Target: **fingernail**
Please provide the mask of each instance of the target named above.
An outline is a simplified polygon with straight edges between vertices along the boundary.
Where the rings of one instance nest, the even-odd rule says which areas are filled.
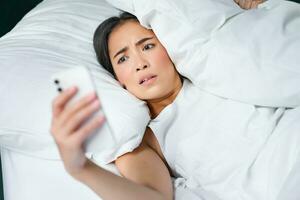
[[[92,107],[96,108],[100,106],[100,104],[99,100],[95,100],[92,104]]]
[[[96,95],[95,92],[91,92],[93,93],[88,94],[87,99],[89,100],[93,100],[94,99]]]
[[[68,91],[69,92],[71,93],[75,91],[76,90],[76,86],[73,86],[69,88]]]
[[[104,121],[105,121],[105,117],[103,116],[98,116],[97,119],[98,122],[101,123]]]

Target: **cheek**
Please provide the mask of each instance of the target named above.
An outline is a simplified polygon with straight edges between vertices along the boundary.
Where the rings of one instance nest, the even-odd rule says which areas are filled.
[[[116,70],[115,70],[118,80],[122,85],[126,85],[129,80],[131,80],[130,77],[130,70],[127,70],[130,68],[125,67],[121,67],[119,68]]]
[[[152,59],[156,62],[156,66],[163,67],[165,68],[166,67],[172,66],[173,69],[173,64],[168,55],[166,51],[162,48],[161,48],[157,50],[153,56],[154,56],[154,59]]]

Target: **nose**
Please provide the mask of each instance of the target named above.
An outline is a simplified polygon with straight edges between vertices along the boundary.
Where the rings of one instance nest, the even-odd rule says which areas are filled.
[[[136,71],[140,71],[140,70],[148,68],[148,64],[143,64],[145,65],[141,65],[136,68]]]
[[[136,72],[141,71],[139,70],[143,70],[149,67],[149,63],[146,61],[148,60],[146,60],[140,56],[139,56],[136,61],[137,61],[136,65],[137,67],[136,68]]]

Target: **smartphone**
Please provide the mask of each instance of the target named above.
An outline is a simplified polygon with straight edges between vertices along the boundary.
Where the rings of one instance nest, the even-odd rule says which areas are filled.
[[[98,99],[101,101],[100,97],[97,93],[97,91],[95,88],[94,82],[87,67],[80,66],[64,70],[55,74],[51,76],[52,84],[57,92],[57,94],[73,86],[77,86],[77,92],[67,104],[66,106],[73,104],[80,99],[84,97],[92,92],[96,92]],[[93,153],[102,152],[110,149],[115,146],[116,142],[108,121],[106,117],[104,124],[92,133],[92,135],[86,140],[84,145],[86,153]],[[103,108],[103,104],[101,103],[101,107],[98,111],[93,114],[84,122],[80,125],[83,126],[91,118],[97,115],[105,115]]]

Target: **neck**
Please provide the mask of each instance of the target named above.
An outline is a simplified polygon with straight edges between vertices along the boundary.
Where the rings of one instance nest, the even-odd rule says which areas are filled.
[[[158,99],[150,100],[147,101],[147,105],[148,105],[151,115],[151,117],[152,119],[159,115],[160,112],[167,106],[173,102],[178,94],[182,87],[182,82],[179,78],[179,80],[180,81],[176,82],[174,89],[169,93],[165,96]]]

